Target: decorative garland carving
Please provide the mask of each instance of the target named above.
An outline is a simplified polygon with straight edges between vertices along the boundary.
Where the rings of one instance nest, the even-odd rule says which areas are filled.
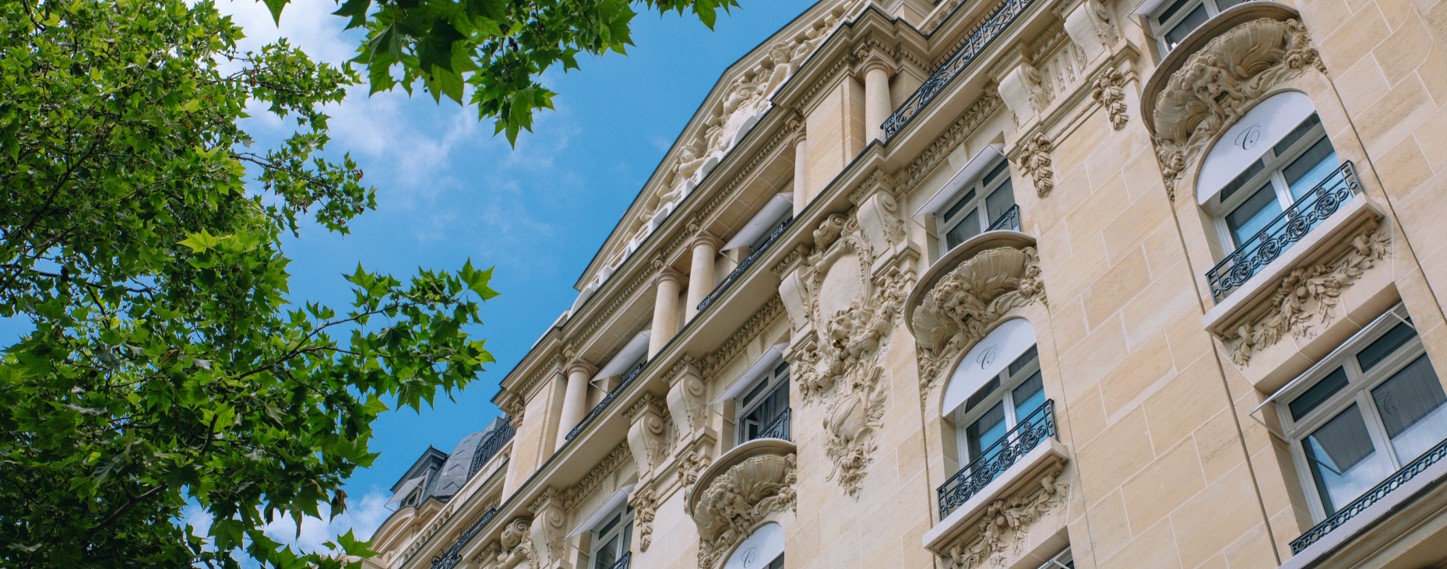
[[[764,454],[747,458],[710,479],[697,500],[689,500],[690,504],[696,504],[689,513],[698,525],[700,538],[698,566],[702,568],[712,568],[716,566],[722,553],[743,540],[768,516],[795,510],[797,501],[794,486],[797,482],[796,453]]]
[[[1020,153],[1017,162],[1018,167],[1026,173],[1030,175],[1034,183],[1038,197],[1045,198],[1050,194],[1054,187],[1053,168],[1050,154],[1053,150],[1053,144],[1042,132],[1037,132],[1022,143]]]
[[[1254,355],[1274,345],[1288,333],[1299,339],[1311,337],[1335,320],[1342,292],[1380,261],[1392,255],[1390,229],[1371,226],[1351,240],[1350,249],[1334,260],[1294,269],[1284,277],[1266,304],[1270,307],[1264,314],[1242,323],[1227,334],[1219,336],[1228,349],[1232,361],[1240,366],[1247,366]]]
[[[634,493],[630,500],[630,504],[634,510],[634,521],[639,535],[640,551],[645,552],[650,548],[653,529],[652,525],[654,520],[659,501],[655,490],[650,486]]]
[[[1093,87],[1092,94],[1093,99],[1105,109],[1114,130],[1119,131],[1125,127],[1129,119],[1124,90],[1126,80],[1125,75],[1115,68],[1107,68],[1097,77]]]
[[[1068,484],[1058,478],[1058,473],[1043,475],[1038,486],[1033,492],[1018,494],[1009,498],[997,500],[989,506],[984,517],[978,523],[974,539],[954,545],[942,558],[949,569],[972,569],[985,566],[988,561],[997,566],[1002,566],[1013,554],[1018,554],[1024,542],[1029,527],[1048,513],[1062,505],[1068,492]]]
[[[706,449],[699,448],[695,448],[688,451],[679,461],[680,474],[683,484],[686,488],[690,488],[697,482],[698,476],[711,464],[712,459]]]
[[[584,498],[596,491],[608,477],[628,460],[632,458],[627,440],[621,442],[575,484],[562,493],[562,505],[564,509],[571,510]]]
[[[939,166],[953,150],[961,145],[966,137],[974,132],[1001,107],[1002,101],[993,88],[986,88],[986,94],[977,100],[916,158],[903,170],[902,179],[898,185],[898,189],[903,190],[911,189]]]
[[[1162,166],[1168,196],[1174,201],[1176,189],[1188,164],[1192,163],[1216,135],[1243,116],[1252,103],[1280,84],[1301,75],[1310,66],[1325,74],[1325,69],[1301,21],[1296,19],[1281,20],[1263,18],[1240,24],[1208,42],[1198,51],[1190,55],[1178,70],[1174,72],[1156,97],[1156,105],[1152,114],[1158,158]]]
[[[828,217],[813,233],[816,251],[802,267],[807,321],[812,325],[797,334],[786,356],[791,362],[791,373],[804,404],[829,403],[825,413],[826,453],[833,464],[827,479],[837,480],[848,496],[857,496],[876,449],[875,436],[881,424],[888,396],[879,359],[882,347],[896,323],[906,295],[915,282],[913,270],[894,266],[877,279],[868,276],[876,258],[873,246],[860,225],[859,212],[868,209],[877,211],[883,240],[893,239],[892,222],[897,222],[897,205],[889,192],[875,192],[853,216],[838,214]],[[839,261],[852,255],[859,264],[860,292],[841,309],[826,314],[819,301],[826,275],[836,267]]]
[[[923,397],[927,397],[944,376],[944,367],[960,353],[977,342],[1009,311],[1035,301],[1046,302],[1036,250],[1032,247],[1019,248],[999,247],[978,252],[939,279],[924,296],[912,314],[913,331],[919,347],[919,366]]]

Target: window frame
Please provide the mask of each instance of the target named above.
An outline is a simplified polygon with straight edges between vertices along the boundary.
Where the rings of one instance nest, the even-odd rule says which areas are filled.
[[[1039,566],[1037,569],[1074,569],[1072,549],[1067,545],[1064,549]]]
[[[1277,141],[1263,151],[1261,156],[1224,187],[1217,190],[1206,205],[1218,237],[1227,256],[1244,245],[1238,242],[1227,221],[1227,217],[1241,207],[1266,184],[1270,184],[1276,205],[1281,211],[1285,211],[1296,203],[1284,171],[1318,143],[1325,140],[1332,150],[1333,156],[1337,156],[1336,167],[1340,167],[1341,161],[1316,111],[1288,132],[1288,137],[1314,118],[1317,123],[1308,131],[1303,133],[1282,152],[1278,153],[1276,148],[1284,139]],[[1247,178],[1240,177],[1258,165],[1262,166],[1259,171]],[[1222,195],[1232,186],[1231,194],[1223,199]]]
[[[1018,427],[1020,417],[1016,416],[1016,405],[1013,399],[1014,391],[1035,374],[1041,373],[1038,342],[998,372],[993,382],[997,382],[990,392],[973,405],[969,403],[979,392],[968,397],[965,403],[946,414],[954,428],[956,451],[959,464],[955,470],[961,470],[981,457],[969,456],[969,443],[967,429],[996,405],[1010,398],[1010,404],[1004,405],[1006,433]],[[1017,361],[1029,354],[1034,355],[1018,372],[1011,373],[1010,369]],[[1040,392],[1044,393],[1043,375]],[[991,383],[986,383],[981,389],[989,387]]]
[[[949,245],[949,233],[968,221],[969,217],[961,213],[957,219],[947,219],[947,214],[952,211],[966,212],[973,209],[980,228],[976,235],[986,232],[1009,208],[999,212],[990,212],[988,208],[988,198],[1003,187],[1008,185],[1011,197],[1010,204],[1014,206],[1018,205],[1014,195],[1013,172],[1007,159],[1003,155],[995,158],[983,170],[980,174],[956,190],[956,194],[933,214],[935,229],[934,234],[941,256],[961,244]],[[993,180],[986,180],[998,173],[1004,173]]]
[[[792,406],[787,395],[791,375],[788,361],[781,359],[779,363],[762,373],[734,398],[735,403],[734,422],[734,447],[755,439],[745,437],[745,418],[768,402],[781,390],[785,392],[783,409],[761,424],[761,428],[769,426],[783,413],[790,412]],[[745,405],[745,399],[756,393],[760,395],[757,399]]]
[[[634,516],[633,508],[625,504],[618,512],[610,516],[607,522],[600,524],[598,528],[590,531],[591,540],[588,553],[589,567],[593,569],[608,569],[625,555],[631,552],[631,544]],[[616,553],[613,562],[604,567],[600,567],[598,554],[615,537],[619,538],[618,546],[622,549]]]
[[[1201,24],[1185,34],[1188,36],[1225,10],[1218,7],[1218,0],[1167,0],[1151,11],[1147,18],[1152,35],[1162,56],[1174,50],[1180,44],[1170,45],[1166,41],[1165,33],[1174,29],[1199,6],[1206,6],[1206,19]],[[1180,7],[1166,22],[1161,20],[1161,15],[1174,6]],[[1253,0],[1239,0],[1236,4],[1226,9],[1252,1]]]
[[[1388,311],[1288,385],[1285,392],[1274,401],[1283,439],[1287,442],[1295,471],[1314,522],[1319,522],[1332,515],[1327,510],[1305,452],[1304,439],[1355,405],[1369,434],[1375,451],[1384,453],[1392,473],[1417,457],[1399,457],[1373,398],[1373,391],[1420,358],[1428,356],[1420,335],[1416,334],[1375,363],[1367,373],[1361,370],[1358,355],[1402,323],[1416,329],[1403,307],[1399,305]],[[1335,393],[1318,403],[1299,420],[1292,417],[1289,405],[1338,369],[1346,371],[1347,383]]]

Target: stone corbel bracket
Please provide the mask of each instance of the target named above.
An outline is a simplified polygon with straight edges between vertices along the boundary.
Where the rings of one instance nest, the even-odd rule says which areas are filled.
[[[1325,69],[1297,12],[1273,1],[1247,2],[1227,10],[1193,32],[1168,54],[1145,85],[1141,102],[1143,119],[1155,138],[1157,157],[1161,165],[1168,196],[1174,201],[1178,185],[1209,143],[1244,114],[1259,100],[1286,82],[1301,76],[1310,68],[1325,74]]]
[[[796,447],[792,442],[776,439],[758,439],[736,447],[723,455],[699,474],[697,482],[687,496],[686,510],[698,526],[699,536],[698,567],[706,569],[717,567],[722,556],[752,533],[759,525],[796,510]]]
[[[534,551],[531,535],[532,519],[525,517],[517,517],[508,522],[502,529],[500,537],[482,550],[472,561],[476,566],[503,569],[531,569],[539,567],[539,561]]]
[[[625,414],[631,424],[627,434],[628,445],[636,464],[640,479],[646,479],[665,461],[668,455],[669,440],[668,426],[664,419],[665,411],[663,399],[652,393],[645,393],[627,409]]]
[[[1033,236],[1011,231],[992,231],[974,237],[949,252],[921,277],[905,302],[905,318],[918,346],[922,398],[926,397],[943,380],[946,366],[980,339],[1012,310],[1034,302],[1046,302]]]

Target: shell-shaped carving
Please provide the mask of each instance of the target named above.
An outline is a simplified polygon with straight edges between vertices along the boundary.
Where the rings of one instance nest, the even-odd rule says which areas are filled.
[[[854,441],[867,426],[866,408],[858,393],[852,393],[847,396],[835,400],[829,409],[825,424],[828,430],[844,441]]]
[[[762,455],[749,458],[735,465],[722,475],[714,478],[700,496],[698,509],[694,512],[694,518],[701,528],[716,529],[726,525],[730,519],[739,513],[752,510],[754,504],[776,493],[783,484],[790,468],[785,456],[777,455]]]
[[[951,339],[956,331],[971,328],[978,317],[988,312],[994,301],[1007,293],[1020,289],[1021,280],[1027,276],[1029,265],[1034,262],[1033,250],[1002,247],[980,251],[938,280],[924,296],[913,314],[913,328],[918,342],[927,349],[937,352]]]

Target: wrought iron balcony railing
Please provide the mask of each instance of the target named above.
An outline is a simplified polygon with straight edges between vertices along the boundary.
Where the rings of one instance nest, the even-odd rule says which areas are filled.
[[[1053,400],[1047,400],[1041,407],[1027,416],[1000,440],[986,449],[975,459],[940,486],[937,491],[941,520],[967,501],[1044,440],[1057,434],[1053,411]]]
[[[1206,276],[1214,300],[1218,303],[1297,242],[1301,241],[1314,228],[1337,211],[1352,195],[1363,193],[1351,161],[1347,161],[1265,226],[1262,230],[1244,241],[1240,246],[1209,271]]]
[[[625,552],[618,560],[611,565],[608,569],[627,569],[630,567],[631,559],[631,552]]]
[[[494,507],[490,509],[471,525],[445,550],[431,561],[431,569],[453,569],[461,562],[461,550],[498,514],[498,508]]]
[[[697,306],[699,312],[704,311],[714,302],[752,266],[763,253],[779,238],[792,222],[794,218],[790,217],[778,225],[759,246],[755,248],[740,262],[738,266],[725,277]]]
[[[505,444],[513,438],[515,431],[510,421],[504,421],[474,453],[470,462],[468,477],[470,478],[474,475],[494,456],[500,451]]]
[[[769,438],[791,441],[791,409],[786,408],[774,419],[756,436],[749,440],[753,440]]]
[[[1019,205],[1012,206],[999,216],[991,224],[986,231],[1008,230],[1020,231],[1021,227],[1019,213]]]
[[[941,92],[976,60],[982,52],[1010,26],[1035,0],[1004,0],[994,8],[987,18],[967,38],[962,46],[937,70],[901,105],[882,124],[885,142],[893,138]],[[962,2],[957,10],[975,4],[971,2]]]
[[[1343,507],[1290,543],[1293,555],[1298,554],[1328,534],[1385,497],[1437,463],[1447,457],[1447,440],[1444,440],[1393,474],[1352,502]]]
[[[611,391],[593,408],[587,414],[580,422],[567,433],[565,440],[570,441],[576,437],[614,401],[618,395],[636,379],[647,365],[647,360],[638,364],[626,375],[618,386]]]

